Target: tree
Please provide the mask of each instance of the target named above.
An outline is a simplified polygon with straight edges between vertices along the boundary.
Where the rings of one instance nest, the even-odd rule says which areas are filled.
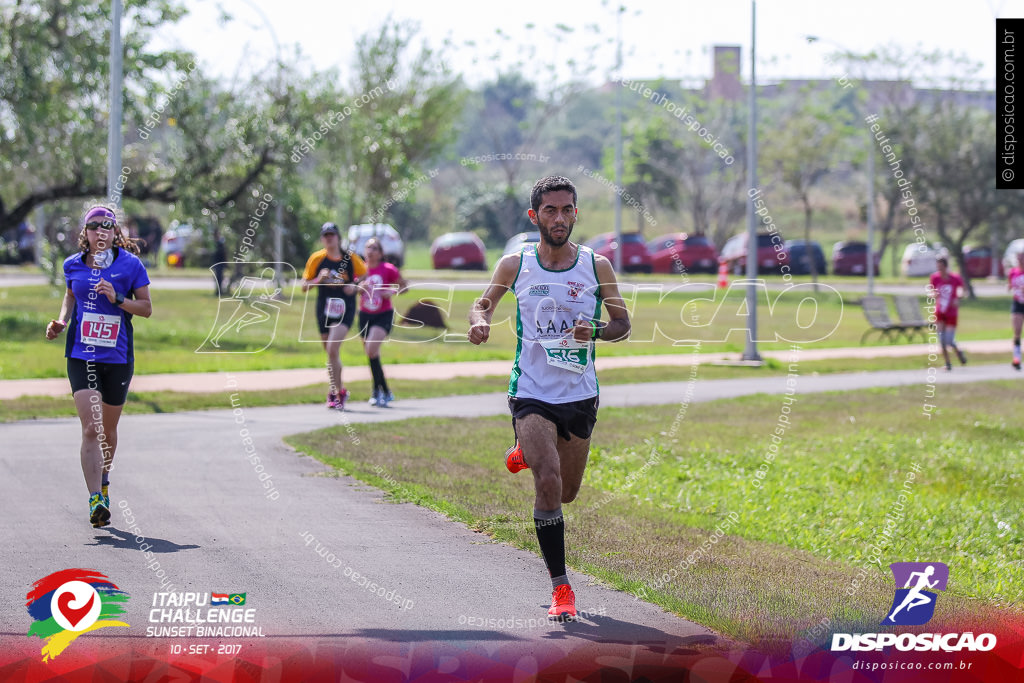
[[[494,80],[485,84],[478,97],[471,101],[459,150],[463,158],[482,157],[487,162],[466,164],[467,172],[459,171],[463,184],[471,187],[469,194],[475,197],[494,196],[489,187],[499,181],[503,189],[498,205],[487,209],[480,207],[471,213],[496,215],[499,225],[497,238],[507,238],[526,227],[524,193],[536,176],[537,162],[547,159],[564,167],[575,154],[574,150],[558,143],[565,141],[551,135],[557,127],[560,135],[566,130],[565,110],[586,90],[585,79],[594,69],[591,57],[598,47],[594,42],[579,54],[560,61],[556,52],[539,54],[537,44],[530,38],[537,26],[531,23],[526,25],[524,33],[514,36],[500,29],[496,31],[492,61],[513,65],[498,72]],[[544,27],[543,46],[557,45],[576,28],[562,23]],[[596,25],[585,25],[584,30],[597,34]],[[507,48],[514,52],[502,59],[502,50]],[[580,126],[577,119],[567,125]]]
[[[440,56],[424,44],[411,58],[408,53],[418,31],[416,24],[387,20],[375,34],[364,35],[358,40],[351,91],[344,96],[352,114],[340,137],[344,176],[342,183],[350,221],[380,219],[389,207],[429,181],[429,169],[421,168],[425,163],[438,158],[455,138],[454,122],[462,109],[465,96],[460,78],[453,77]]]
[[[823,87],[812,85],[805,86],[793,97],[783,96],[775,113],[772,134],[765,136],[760,158],[793,192],[801,203],[804,214],[804,239],[815,291],[817,291],[817,264],[811,246],[811,232],[814,208],[811,199],[811,192],[825,176],[831,172],[840,159],[840,154],[852,133],[851,112],[843,101],[844,94],[830,83]]]
[[[79,0],[69,0],[59,3],[9,3],[0,13],[0,33],[6,37],[0,44],[0,212],[0,232],[23,221],[35,207],[59,199],[106,195],[106,160],[109,33],[110,19],[106,5]],[[158,91],[150,85],[163,73],[182,74],[191,58],[181,52],[149,52],[145,48],[155,28],[182,17],[184,10],[171,0],[140,0],[126,4],[124,17],[135,29],[124,34],[124,80],[126,85],[123,106],[125,120],[144,118],[152,108]],[[166,188],[133,184],[125,189],[125,196],[162,199],[166,194]]]
[[[910,202],[915,202],[914,210],[930,212],[929,206],[922,201],[917,180],[930,172],[921,157],[930,134],[924,131],[939,122],[932,117],[939,103],[952,101],[958,92],[982,91],[986,87],[980,73],[980,66],[961,56],[939,50],[925,52],[919,49],[908,51],[899,46],[883,45],[865,54],[843,51],[834,53],[829,60],[854,78],[858,100],[857,111],[863,125],[867,116],[877,116],[878,132],[890,146],[891,162],[884,161],[881,155],[876,166],[876,200],[879,204],[877,229],[881,240],[878,252],[881,256],[900,236],[914,229],[909,216]],[[880,154],[878,143],[872,134],[868,139],[869,153]],[[1004,193],[994,211],[1000,212],[1010,193]],[[905,180],[894,178],[896,167]],[[898,159],[898,167],[889,166]],[[958,104],[961,109],[971,105]],[[898,255],[894,249],[893,263]]]
[[[930,209],[940,238],[957,262],[969,297],[975,297],[970,277],[965,265],[963,250],[969,238],[978,236],[984,227],[1000,221],[1006,209],[1000,209],[1010,194],[995,189],[996,160],[992,152],[992,141],[995,136],[995,116],[987,111],[961,107],[950,101],[940,101],[921,110],[922,117],[917,126],[918,136],[914,141],[921,156],[919,175],[920,198]]]

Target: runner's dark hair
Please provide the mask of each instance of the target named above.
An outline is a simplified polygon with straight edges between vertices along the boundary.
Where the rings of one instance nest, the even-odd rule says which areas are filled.
[[[550,192],[565,191],[570,191],[573,196],[573,205],[577,205],[578,199],[577,190],[571,180],[562,176],[547,176],[537,181],[533,187],[531,194],[531,208],[536,212],[540,207],[543,195]]]

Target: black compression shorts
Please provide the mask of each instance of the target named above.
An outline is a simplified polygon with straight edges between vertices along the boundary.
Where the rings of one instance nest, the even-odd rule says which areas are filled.
[[[375,313],[366,312],[361,310],[359,314],[359,328],[360,336],[365,338],[370,327],[380,327],[384,330],[386,335],[391,333],[394,315],[394,309]]]
[[[126,401],[134,369],[134,362],[124,364],[87,361],[81,359],[68,357],[67,362],[67,371],[73,393],[85,389],[91,389],[100,391],[103,403],[114,406],[123,405]]]

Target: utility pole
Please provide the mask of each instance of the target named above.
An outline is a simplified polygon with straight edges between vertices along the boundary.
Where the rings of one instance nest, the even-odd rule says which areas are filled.
[[[756,0],[751,0],[752,31],[751,36],[751,79],[748,97],[749,120],[748,127],[748,182],[747,231],[748,235],[746,273],[748,281],[746,294],[748,333],[745,350],[742,357],[743,361],[761,361],[757,348],[757,242],[757,222],[754,210],[754,199],[750,195],[757,186],[757,111],[756,88]]]

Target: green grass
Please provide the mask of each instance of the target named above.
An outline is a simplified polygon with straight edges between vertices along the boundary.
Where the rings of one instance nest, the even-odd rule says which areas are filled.
[[[136,320],[136,373],[237,371],[321,366],[322,352],[313,314],[313,301],[296,289],[290,302],[280,304],[278,317],[270,310],[269,321],[226,333],[217,349],[206,340],[211,331],[225,324],[238,305],[230,300],[220,301],[203,291],[154,290],[154,317]],[[624,291],[634,327],[629,342],[600,345],[598,354],[608,356],[689,352],[692,347],[673,343],[701,341],[703,352],[738,352],[744,347],[746,319],[742,292],[646,291],[630,289]],[[514,299],[507,295],[496,310],[490,343],[476,348],[465,341],[467,312],[479,291],[415,289],[396,300],[399,311],[406,311],[418,299],[428,299],[445,312],[449,327],[447,337],[441,331],[398,323],[382,354],[386,363],[417,363],[511,358],[516,344]],[[59,377],[64,374],[63,339],[47,343],[42,335],[46,324],[60,309],[60,292],[41,286],[9,288],[0,292],[0,379]],[[796,289],[783,294],[773,292],[759,304],[759,336],[764,350],[788,348],[790,339],[825,347],[856,346],[867,326],[858,307],[825,291],[812,299]],[[958,335],[961,340],[1009,337],[1008,299],[985,299],[963,304]],[[363,364],[363,352],[354,332],[342,348],[343,364]]]
[[[769,395],[690,405],[674,434],[671,426],[681,407],[602,408],[581,497],[566,508],[568,559],[572,566],[739,640],[767,647],[829,617],[831,630],[876,627],[892,601],[893,585],[886,565],[896,561],[942,561],[951,567],[950,583],[930,628],[999,617],[1007,607],[1019,613],[1024,592],[1024,519],[1018,456],[1024,430],[1019,419],[1019,383],[1005,381],[941,387],[938,414],[930,421],[921,418],[922,386],[802,396],[793,407],[792,423],[760,488],[751,483],[764,458],[780,413],[781,398]],[[343,472],[388,491],[391,498],[427,505],[494,537],[537,552],[530,516],[533,479],[505,472],[500,460],[511,436],[507,416],[473,420],[417,419],[383,425],[358,425],[359,446],[339,427],[291,437],[289,443]],[[884,544],[879,563],[859,575],[914,462],[921,468],[892,542]],[[693,554],[733,512],[737,521],[702,558]],[[657,578],[675,569],[677,574],[664,583]]]
[[[147,414],[227,408],[230,404],[229,392],[129,392],[124,414]],[[489,375],[478,377],[460,377],[439,381],[392,379],[388,383],[399,398],[424,398],[506,391],[508,375]],[[0,423],[30,419],[72,417],[76,416],[73,398],[69,394],[61,397],[39,396],[26,396],[15,399],[0,400]],[[842,372],[857,372],[925,368],[927,364],[923,357],[881,357],[870,359],[848,358],[801,362],[801,370],[806,375]],[[325,384],[316,384],[297,388],[239,392],[245,406],[265,406],[319,404],[324,400]],[[647,366],[649,367],[607,369],[599,373],[601,386],[631,383],[689,380],[691,369],[686,366]],[[697,371],[697,380],[730,379],[785,374],[785,363],[768,358],[762,368],[703,364]],[[370,381],[346,382],[354,401],[369,397]],[[970,357],[970,362],[977,364],[1005,362],[1005,354],[977,354]]]

